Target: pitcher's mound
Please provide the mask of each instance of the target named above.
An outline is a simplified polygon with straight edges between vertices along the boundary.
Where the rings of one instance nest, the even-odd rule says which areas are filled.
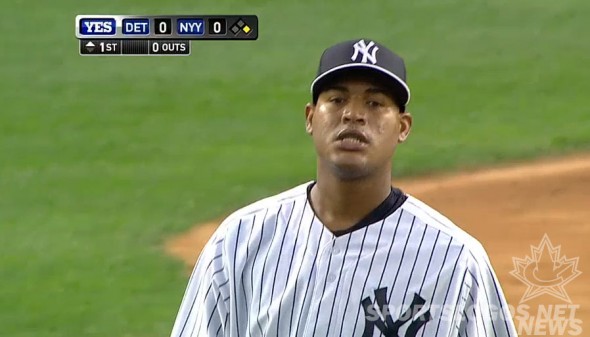
[[[528,309],[537,322],[545,316],[544,331],[528,330],[539,326],[526,326],[527,322],[517,324],[522,336],[535,334],[556,335],[557,331],[551,334],[547,322],[559,320],[560,316],[578,319],[580,329],[590,320],[590,277],[585,272],[590,272],[590,156],[553,160],[545,160],[532,164],[513,166],[435,177],[396,181],[395,185],[424,201],[448,217],[480,241],[487,251],[511,306]],[[569,259],[579,257],[576,269],[583,273],[564,286],[571,302],[549,295],[542,295],[530,300],[522,298],[527,289],[527,285],[509,273],[515,269],[513,258],[534,257],[531,248],[540,246],[545,233],[553,247],[561,246],[558,251],[559,257]],[[167,247],[168,253],[183,259],[191,269],[201,249],[218,225],[220,220],[196,226],[186,234],[168,241]],[[575,329],[567,326],[561,335],[574,335]],[[549,313],[544,312],[536,316],[540,304],[543,310],[553,310]]]

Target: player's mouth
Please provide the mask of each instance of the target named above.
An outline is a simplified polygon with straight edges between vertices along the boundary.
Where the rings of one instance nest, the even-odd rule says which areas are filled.
[[[350,151],[361,151],[365,149],[369,144],[369,140],[367,136],[361,131],[354,129],[345,129],[338,133],[335,140],[338,148],[343,150]]]

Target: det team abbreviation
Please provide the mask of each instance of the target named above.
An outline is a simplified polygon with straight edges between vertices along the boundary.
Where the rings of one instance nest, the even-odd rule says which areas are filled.
[[[198,16],[194,15],[184,16],[179,15],[171,16],[108,15],[77,15],[75,21],[76,37],[79,41],[80,47],[79,51],[81,55],[190,55],[191,49],[191,41],[200,40],[256,40],[258,36],[258,19],[255,15]]]

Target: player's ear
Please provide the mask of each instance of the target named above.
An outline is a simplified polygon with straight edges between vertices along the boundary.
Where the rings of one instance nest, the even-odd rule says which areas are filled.
[[[398,143],[402,143],[406,141],[409,136],[411,130],[413,119],[412,115],[408,112],[401,112],[400,115],[400,126],[399,124],[400,131],[399,129]]]
[[[306,132],[311,135],[313,131],[312,126],[312,120],[315,106],[311,103],[307,103],[305,108],[306,128]]]

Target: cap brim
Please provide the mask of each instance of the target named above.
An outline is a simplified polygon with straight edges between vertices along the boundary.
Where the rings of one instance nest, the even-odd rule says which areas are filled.
[[[402,103],[405,107],[410,101],[410,90],[406,83],[396,75],[386,69],[372,64],[354,63],[349,63],[351,64],[346,64],[335,67],[323,73],[314,79],[312,83],[310,88],[312,95],[323,81],[335,75],[339,72],[346,69],[363,68],[368,68],[376,71],[392,79],[395,86],[405,94],[405,102]]]

